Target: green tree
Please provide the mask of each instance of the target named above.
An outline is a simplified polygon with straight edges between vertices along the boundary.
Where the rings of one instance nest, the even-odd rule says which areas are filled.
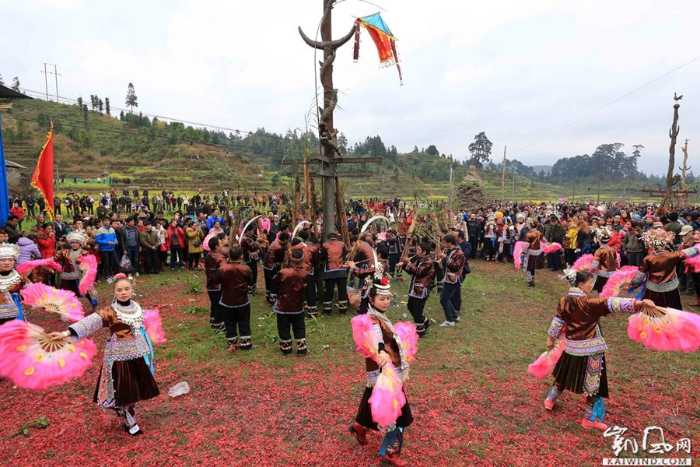
[[[87,104],[84,104],[83,107],[83,113],[85,125],[87,125],[88,121],[88,108]]]
[[[340,133],[338,137],[337,143],[340,150],[342,154],[346,155],[347,153],[348,145],[348,141],[346,137],[343,133]]]
[[[80,109],[84,108],[83,107],[83,101],[82,97],[78,97],[77,100],[77,104]]]
[[[135,89],[132,83],[128,83],[128,89],[125,102],[127,106],[131,108],[131,112],[133,115],[133,109],[134,107],[138,107],[137,97],[135,93]]]
[[[0,85],[4,85],[4,80],[3,82],[2,74],[0,74]]]
[[[271,179],[271,183],[273,187],[275,187],[279,186],[280,180],[280,176],[276,173],[272,175]]]
[[[104,113],[103,112],[104,103],[102,99],[100,98],[97,103],[100,114]]]
[[[106,97],[105,100],[105,112],[107,115],[111,115],[110,110],[110,102],[109,98]]]
[[[123,111],[121,111],[119,117],[121,121],[124,121],[125,119],[125,115]]]
[[[20,82],[18,77],[14,77],[12,86],[10,88],[17,92],[20,92]]]
[[[471,164],[477,167],[482,167],[484,163],[489,162],[492,146],[492,144],[484,132],[481,132],[475,136],[474,142],[470,144],[468,148],[471,155]]]
[[[395,182],[398,182],[399,180],[400,173],[398,167],[395,167],[393,171],[393,174]]]
[[[440,154],[438,150],[435,145],[430,145],[426,150],[426,154],[433,156],[437,156]]]

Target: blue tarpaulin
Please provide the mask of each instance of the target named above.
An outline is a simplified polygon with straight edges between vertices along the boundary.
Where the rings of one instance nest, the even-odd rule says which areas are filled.
[[[10,209],[9,200],[8,180],[6,163],[3,146],[2,133],[2,112],[0,112],[0,167],[2,167],[2,177],[0,180],[0,226],[4,226],[8,218]]]

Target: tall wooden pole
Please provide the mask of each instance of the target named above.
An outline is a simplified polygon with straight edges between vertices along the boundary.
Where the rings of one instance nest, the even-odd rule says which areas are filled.
[[[671,140],[669,148],[669,162],[666,182],[666,186],[664,198],[660,207],[660,211],[662,212],[672,207],[672,201],[673,173],[675,166],[675,149],[677,136],[679,132],[678,122],[679,116],[679,110],[680,105],[678,101],[683,98],[678,96],[674,93],[674,101],[676,101],[673,107],[674,111],[672,126],[668,133]]]
[[[685,207],[688,202],[689,197],[688,192],[687,180],[686,179],[687,171],[692,168],[687,166],[688,154],[688,144],[689,140],[687,138],[683,147],[681,148],[684,155],[683,166],[678,168],[682,171],[681,186],[682,194],[679,198],[680,203],[681,207]]]
[[[323,224],[324,236],[335,231],[335,212],[336,196],[334,179],[336,168],[335,159],[340,153],[337,143],[337,132],[333,125],[333,113],[337,104],[337,91],[333,87],[333,65],[336,55],[336,50],[349,41],[355,33],[355,25],[351,28],[350,32],[340,39],[332,40],[332,11],[335,0],[322,0],[323,12],[320,29],[321,33],[321,41],[311,40],[299,27],[299,33],[306,44],[324,52],[323,61],[320,65],[320,76],[323,89],[323,107],[319,109],[319,138],[322,150],[323,184],[323,208],[324,220]]]
[[[507,146],[505,146],[504,149],[504,153],[502,165],[502,197],[501,202],[503,203],[505,200],[505,180],[506,160]]]

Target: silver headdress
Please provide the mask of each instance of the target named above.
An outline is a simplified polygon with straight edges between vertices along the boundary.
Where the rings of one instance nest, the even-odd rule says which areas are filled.
[[[88,239],[87,235],[85,234],[83,230],[74,230],[67,234],[66,239],[68,243],[72,243],[76,242],[83,246],[87,243]]]
[[[568,269],[565,269],[562,275],[558,277],[563,280],[567,280],[571,286],[571,287],[575,287],[577,274],[578,271],[572,268]]]
[[[17,261],[19,258],[20,253],[20,249],[17,245],[9,243],[0,244],[0,259],[11,258]]]

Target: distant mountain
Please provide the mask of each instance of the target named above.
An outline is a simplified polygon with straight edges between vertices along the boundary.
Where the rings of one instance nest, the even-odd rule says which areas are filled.
[[[552,167],[553,166],[547,165],[535,165],[537,166],[532,166],[533,170],[538,174],[542,171],[543,171],[548,175],[550,174]]]

